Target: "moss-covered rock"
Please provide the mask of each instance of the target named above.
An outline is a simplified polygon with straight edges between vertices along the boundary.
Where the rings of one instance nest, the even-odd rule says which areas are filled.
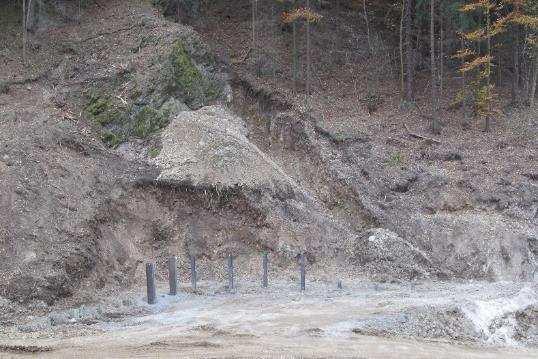
[[[179,113],[185,111],[190,111],[189,107],[180,101],[172,97],[163,103],[163,104],[160,108],[160,112],[164,115],[170,118],[176,117],[175,116]]]
[[[137,73],[133,70],[115,77],[112,81],[96,83],[94,88],[86,95],[86,105],[83,109],[87,119],[101,127],[102,139],[109,147],[115,148],[122,142],[132,138],[147,139],[167,125],[180,112],[199,108],[221,97],[225,90],[225,83],[218,69],[216,58],[210,49],[192,29],[185,29],[163,46],[154,58],[155,64],[150,71]]]
[[[147,138],[151,134],[161,129],[166,126],[169,122],[169,117],[161,112],[149,106],[145,106],[134,116],[133,133],[137,138]]]
[[[195,64],[182,41],[178,40],[174,43],[169,59],[170,74],[167,86],[167,92],[172,95],[182,98],[189,107],[194,108],[199,108],[211,100],[218,98],[221,93],[221,89],[218,83],[204,74]]]
[[[168,0],[152,0],[151,2],[153,6],[157,8],[159,11],[164,12],[168,9],[170,5],[170,1]]]
[[[123,111],[117,106],[114,103],[110,97],[102,94],[92,93],[89,98],[89,101],[84,110],[87,116],[95,123],[101,126],[106,126],[112,123],[116,122],[120,122],[124,119],[125,115],[125,111]]]

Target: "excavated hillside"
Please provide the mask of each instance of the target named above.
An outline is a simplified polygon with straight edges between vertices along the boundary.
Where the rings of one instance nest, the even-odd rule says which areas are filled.
[[[230,253],[238,257],[242,277],[257,274],[259,253],[268,250],[275,259],[275,275],[286,275],[300,253],[305,252],[314,276],[329,273],[383,281],[456,278],[529,281],[535,278],[538,249],[538,142],[536,117],[531,113],[512,113],[499,120],[491,133],[482,133],[476,128],[460,129],[457,113],[443,110],[444,126],[442,136],[433,138],[425,132],[427,122],[413,110],[399,108],[394,77],[382,77],[380,84],[385,102],[374,115],[351,93],[365,91],[364,69],[354,63],[368,62],[359,39],[353,63],[345,56],[332,63],[327,29],[337,28],[343,47],[362,26],[353,15],[324,8],[325,27],[313,29],[315,74],[311,111],[305,111],[303,90],[294,94],[288,73],[291,65],[289,29],[260,33],[259,42],[272,52],[250,48],[249,2],[244,0],[232,9],[223,2],[205,11],[204,17],[188,17],[191,27],[171,21],[146,2],[117,1],[89,4],[78,21],[55,15],[32,26],[27,67],[22,65],[15,16],[2,24],[5,37],[0,44],[0,250],[0,307],[7,316],[20,314],[23,308],[43,309],[55,303],[87,302],[141,282],[145,261],[156,260],[161,279],[168,255],[178,255],[180,276],[188,272],[188,255],[197,256],[203,278],[222,278],[219,262]],[[277,28],[276,15],[260,17],[260,28]],[[17,13],[17,4],[2,1],[0,13]],[[76,12],[65,2],[64,13]],[[265,15],[277,10],[260,8]]]

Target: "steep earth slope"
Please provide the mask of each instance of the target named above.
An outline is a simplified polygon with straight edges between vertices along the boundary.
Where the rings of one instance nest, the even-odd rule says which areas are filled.
[[[155,260],[162,269],[169,254],[179,255],[180,274],[187,272],[188,254],[200,257],[200,273],[217,279],[223,274],[214,262],[229,254],[238,255],[245,263],[242,276],[257,272],[259,251],[271,251],[281,272],[293,266],[298,254],[305,251],[314,272],[341,266],[354,275],[383,280],[456,277],[529,280],[534,276],[537,234],[536,137],[517,137],[500,129],[493,141],[490,135],[462,133],[450,127],[442,144],[410,137],[397,122],[406,118],[397,108],[389,117],[387,110],[352,122],[341,119],[352,114],[334,111],[323,117],[316,111],[307,114],[301,107],[302,97],[292,96],[283,79],[259,77],[248,62],[233,61],[249,51],[236,47],[247,26],[245,12],[232,13],[217,7],[195,26],[207,41],[217,45],[214,53],[193,29],[159,17],[148,3],[113,1],[105,5],[90,5],[80,23],[57,23],[33,34],[31,50],[38,65],[30,74],[21,70],[17,50],[2,58],[5,65],[0,70],[5,90],[0,95],[0,211],[0,241],[3,308],[16,314],[17,303],[32,304],[38,309],[62,299],[85,301],[94,299],[96,294],[128,287],[141,278],[144,261]],[[329,91],[310,100],[322,109],[324,97],[338,98],[339,94]],[[274,46],[288,59],[285,47]],[[326,77],[338,75],[333,66]],[[284,32],[279,40],[282,46],[287,38]]]
[[[384,63],[391,56],[369,57],[362,16],[357,11],[327,7],[318,10],[323,16],[320,26],[312,26],[312,94],[306,100],[304,86],[293,92],[291,77],[291,33],[279,24],[281,8],[260,5],[258,23],[257,45],[251,44],[250,4],[244,1],[233,9],[216,5],[206,11],[203,21],[193,22],[194,27],[222,53],[228,54],[236,77],[234,81],[238,111],[243,113],[253,133],[252,139],[302,185],[310,189],[331,209],[352,224],[355,219],[346,216],[345,212],[360,213],[372,225],[389,229],[426,251],[443,276],[500,280],[528,280],[534,278],[538,224],[538,189],[536,182],[538,143],[536,121],[534,112],[508,111],[497,119],[495,130],[490,133],[479,132],[477,122],[462,129],[461,113],[449,107],[450,96],[445,96],[446,103],[436,115],[444,120],[442,137],[433,138],[426,132],[430,110],[427,92],[418,94],[416,110],[402,108],[394,91],[396,80],[391,74],[397,73],[397,63]],[[371,76],[378,77],[374,95],[381,97],[377,111],[371,112],[363,101],[372,90]],[[298,45],[302,65],[300,77],[304,82],[306,53],[304,29],[299,27]],[[390,45],[391,35],[380,32],[377,40],[382,49]],[[449,77],[446,82],[449,90],[457,86],[457,79]],[[421,83],[418,88],[428,89],[428,83]],[[309,103],[311,108],[305,112],[305,103]]]

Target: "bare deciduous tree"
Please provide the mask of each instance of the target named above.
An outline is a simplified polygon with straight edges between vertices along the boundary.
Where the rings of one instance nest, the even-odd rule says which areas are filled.
[[[439,132],[437,120],[438,97],[437,74],[436,66],[435,37],[435,0],[430,0],[430,49],[431,71],[431,101],[433,106],[434,112],[431,119],[431,129],[433,133]]]
[[[26,0],[22,0],[22,34],[23,38],[22,43],[23,41],[23,61],[26,65],[27,59],[27,28],[26,23],[27,25],[26,10]]]

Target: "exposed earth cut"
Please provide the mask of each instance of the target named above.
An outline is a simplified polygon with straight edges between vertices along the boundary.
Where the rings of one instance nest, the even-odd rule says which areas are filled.
[[[304,93],[293,91],[287,72],[292,62],[286,29],[279,35],[262,34],[259,41],[271,45],[271,51],[249,48],[249,1],[235,11],[220,3],[203,10],[198,1],[181,1],[181,24],[167,2],[110,1],[86,3],[82,19],[69,20],[75,5],[68,1],[33,25],[28,49],[32,66],[22,64],[16,16],[0,25],[0,134],[0,356],[32,352],[44,357],[67,357],[71,347],[96,357],[101,341],[110,356],[184,350],[193,356],[230,356],[255,355],[258,343],[269,358],[275,355],[320,356],[350,356],[364,349],[365,357],[398,357],[382,348],[392,346],[408,352],[410,357],[442,357],[448,349],[464,357],[534,357],[538,343],[537,303],[538,213],[538,117],[514,110],[490,132],[464,131],[455,125],[458,114],[443,106],[444,136],[419,135],[427,127],[423,117],[387,98],[375,114],[346,95],[346,88],[358,85],[348,76],[353,64],[328,63],[323,56],[330,41],[321,30],[313,29],[314,57],[319,74],[306,111]],[[177,255],[180,282],[189,282],[189,257],[196,256],[202,289],[195,293],[184,284],[179,298],[160,297],[157,308],[144,304],[145,262],[156,262],[160,293],[165,292],[167,259]],[[298,257],[305,253],[313,292],[303,296],[296,293]],[[278,284],[271,291],[259,290],[260,254],[269,253],[271,278]],[[235,256],[238,293],[227,295],[225,257]],[[323,15],[346,23],[339,31],[362,26],[325,8]],[[18,5],[0,1],[0,14],[18,14]],[[408,349],[419,346],[408,338],[425,339],[425,354]],[[389,88],[395,83],[388,77],[380,85]],[[521,351],[495,346],[528,346]],[[344,292],[335,290],[337,281],[344,281]],[[271,19],[261,18],[261,25],[274,26]],[[171,329],[168,338],[155,331]],[[304,347],[297,347],[296,337],[306,341]],[[147,334],[143,343],[134,342]]]

